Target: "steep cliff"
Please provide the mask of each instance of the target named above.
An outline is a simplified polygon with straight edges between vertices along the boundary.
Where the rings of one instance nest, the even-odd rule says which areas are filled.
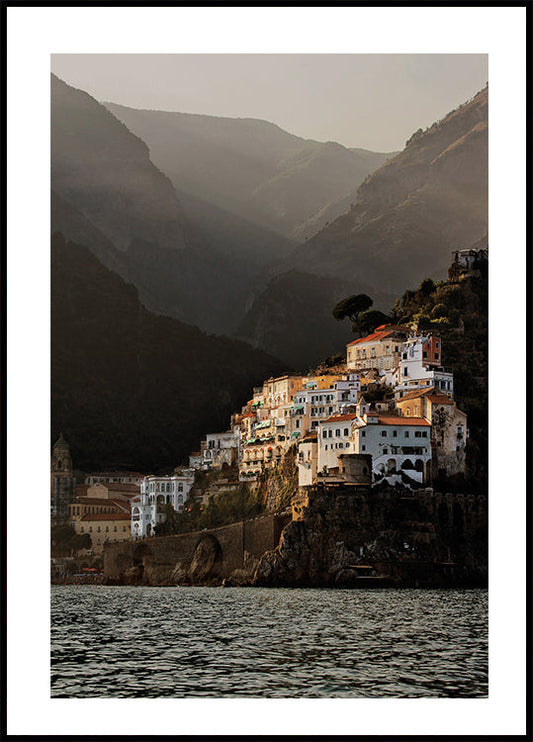
[[[426,130],[417,132],[407,141],[405,149],[372,174],[359,188],[357,199],[350,210],[321,231],[296,252],[289,264],[304,267],[310,272],[342,277],[350,276],[386,291],[398,293],[407,285],[416,283],[427,275],[440,278],[445,276],[452,250],[467,248],[487,231],[488,163],[488,88],[484,88],[472,99]]]
[[[257,566],[252,583],[259,586],[363,587],[381,585],[430,586],[459,585],[485,585],[487,577],[487,522],[486,499],[482,496],[436,495],[431,491],[413,493],[400,487],[376,489],[366,493],[347,486],[334,490],[317,487],[307,493],[308,501],[301,518],[288,524],[282,532],[279,545],[264,555]]]
[[[108,110],[89,95],[51,76],[52,231],[61,231],[66,238],[85,245],[108,267],[136,286],[141,300],[148,309],[197,325],[211,332],[233,333],[244,312],[251,284],[260,280],[264,266],[286,254],[293,247],[291,242],[258,227],[228,218],[197,200],[188,199],[184,208],[178,199],[173,184],[152,162],[148,147]]]

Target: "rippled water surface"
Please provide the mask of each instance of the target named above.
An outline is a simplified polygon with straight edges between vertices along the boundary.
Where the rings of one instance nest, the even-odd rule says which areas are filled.
[[[86,586],[52,586],[52,664],[51,693],[53,697],[182,697],[186,696],[249,697],[482,697],[488,693],[486,590],[329,590],[179,587],[167,588]]]

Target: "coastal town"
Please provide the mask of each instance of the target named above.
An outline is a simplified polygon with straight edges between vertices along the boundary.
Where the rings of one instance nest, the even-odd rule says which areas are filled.
[[[439,335],[421,330],[415,325],[382,324],[369,334],[347,343],[345,361],[333,367],[304,374],[291,373],[268,379],[254,389],[250,400],[231,416],[227,431],[206,434],[197,451],[191,452],[187,465],[179,466],[166,476],[116,471],[87,473],[83,482],[77,482],[68,444],[62,434],[53,447],[51,482],[51,524],[69,524],[78,536],[89,535],[91,554],[102,555],[105,544],[153,537],[168,515],[168,506],[178,513],[187,513],[193,501],[205,507],[213,493],[235,492],[244,483],[252,492],[267,473],[276,470],[291,449],[297,468],[299,493],[319,484],[326,488],[341,485],[399,485],[415,491],[430,486],[438,478],[464,473],[468,427],[467,416],[455,403],[453,369],[444,365],[446,350]],[[454,254],[451,272],[470,274],[471,251],[464,255]],[[202,486],[201,473],[218,472],[220,476],[213,487]]]

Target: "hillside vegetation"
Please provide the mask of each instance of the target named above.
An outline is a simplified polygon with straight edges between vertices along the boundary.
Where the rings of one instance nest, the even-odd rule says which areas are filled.
[[[397,302],[394,309],[395,321],[403,323],[416,322],[421,330],[427,329],[441,336],[443,347],[443,360],[444,366],[453,368],[455,396],[458,407],[468,414],[469,440],[467,446],[467,474],[469,491],[486,491],[488,479],[488,281],[487,273],[488,265],[485,261],[480,267],[481,276],[468,275],[456,280],[447,280],[434,283],[431,279],[425,279],[416,290],[407,290]]]
[[[69,442],[76,467],[82,470],[123,468],[151,472],[167,471],[188,458],[206,431],[226,430],[231,413],[250,397],[253,386],[285,370],[280,362],[242,342],[205,334],[195,327],[150,312],[139,302],[137,290],[106,268],[83,246],[66,242],[60,233],[52,239],[52,370],[52,439],[56,440],[61,430]]]

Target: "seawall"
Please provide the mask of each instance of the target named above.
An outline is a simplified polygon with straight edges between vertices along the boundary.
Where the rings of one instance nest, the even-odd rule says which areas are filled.
[[[220,584],[224,580],[238,580],[250,575],[264,553],[275,548],[279,542],[282,530],[291,520],[290,514],[264,516],[204,531],[118,543],[107,544],[104,549],[104,580],[106,584],[170,585],[181,584]]]

